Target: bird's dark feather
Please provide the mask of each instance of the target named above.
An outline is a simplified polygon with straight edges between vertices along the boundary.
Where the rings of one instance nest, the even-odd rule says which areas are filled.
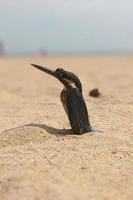
[[[75,87],[68,90],[66,100],[68,111],[68,115],[69,119],[73,132],[73,133],[78,134],[87,132],[91,131],[91,128],[88,117],[88,113],[86,105],[83,97],[78,88]]]

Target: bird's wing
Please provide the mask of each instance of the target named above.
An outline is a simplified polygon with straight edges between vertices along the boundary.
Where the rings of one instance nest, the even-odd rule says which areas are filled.
[[[73,133],[78,134],[91,131],[91,127],[89,123],[88,114],[87,108],[83,97],[78,88],[70,88],[67,94],[67,100],[66,100],[68,111],[68,115],[69,119],[73,132]]]

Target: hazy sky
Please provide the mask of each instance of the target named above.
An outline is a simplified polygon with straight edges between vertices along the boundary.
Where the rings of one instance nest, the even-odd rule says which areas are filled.
[[[95,52],[118,51],[133,51],[133,0],[0,0],[0,39],[4,41],[6,46],[6,50],[8,53],[21,52],[34,52],[41,48],[45,49],[49,52]]]

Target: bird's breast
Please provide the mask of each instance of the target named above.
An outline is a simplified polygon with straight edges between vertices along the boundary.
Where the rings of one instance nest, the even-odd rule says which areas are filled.
[[[64,88],[61,93],[60,95],[60,99],[62,103],[64,109],[67,115],[68,115],[67,102],[67,90]]]

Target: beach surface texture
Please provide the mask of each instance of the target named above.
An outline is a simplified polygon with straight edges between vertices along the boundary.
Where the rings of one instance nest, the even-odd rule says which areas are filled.
[[[55,199],[62,200],[129,200],[133,199],[133,56],[90,56],[52,57],[36,58],[1,58],[0,61],[0,200],[51,200]],[[30,62],[46,66],[55,69],[59,67],[72,71],[79,77],[83,85],[83,93],[85,98],[92,127],[98,128],[102,132],[97,132],[92,135],[88,133],[81,135],[71,135],[68,130],[70,127],[68,119],[60,101],[60,93],[63,87],[59,81],[52,77],[30,66]],[[90,97],[88,92],[94,88],[98,88],[102,95],[97,98]]]

